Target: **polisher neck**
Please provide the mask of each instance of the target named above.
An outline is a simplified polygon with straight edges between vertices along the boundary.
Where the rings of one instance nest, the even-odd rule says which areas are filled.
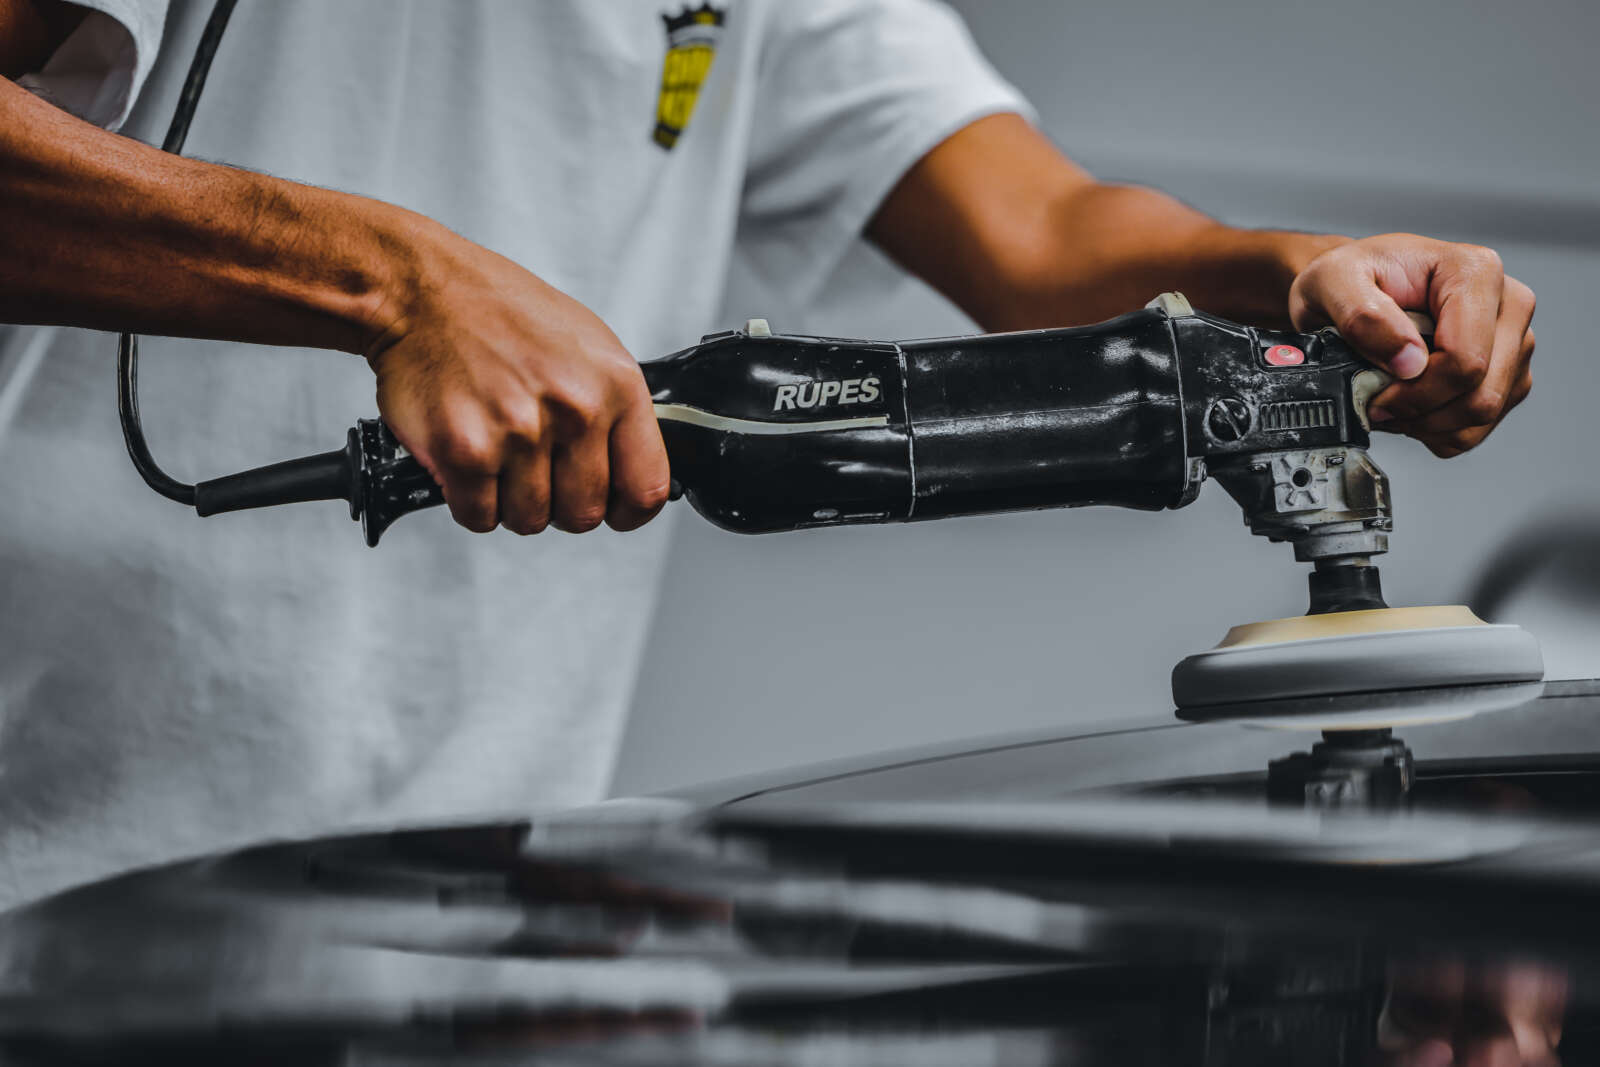
[[[1381,609],[1388,607],[1382,596],[1378,567],[1371,565],[1339,564],[1315,569],[1308,576],[1310,599],[1307,615],[1316,615],[1350,611]]]

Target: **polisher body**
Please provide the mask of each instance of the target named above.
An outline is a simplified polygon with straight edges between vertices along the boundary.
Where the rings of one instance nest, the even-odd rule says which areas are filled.
[[[1376,373],[1332,330],[1304,333],[1256,329],[1197,312],[1178,294],[1164,294],[1146,308],[1094,326],[894,342],[776,334],[760,319],[643,366],[677,484],[699,513],[723,528],[747,534],[1056,507],[1108,505],[1151,510],[1180,507],[1193,500],[1210,474],[1243,504],[1252,527],[1275,538],[1329,548],[1314,532],[1336,524],[1357,537],[1332,546],[1344,554],[1381,552],[1389,518],[1386,481],[1364,453],[1370,439],[1360,403],[1363,382]],[[345,498],[373,545],[397,517],[443,502],[438,488],[381,423],[370,419],[353,431],[346,449],[200,483],[195,506],[204,515],[309,499]]]

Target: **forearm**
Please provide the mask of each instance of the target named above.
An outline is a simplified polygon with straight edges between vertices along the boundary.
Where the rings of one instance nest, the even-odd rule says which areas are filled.
[[[1140,187],[1092,183],[1076,189],[1049,205],[1042,227],[1031,242],[1018,242],[996,274],[1006,280],[1005,291],[995,293],[984,310],[987,329],[1013,329],[1094,322],[1140,306],[1161,291],[1182,291],[1194,306],[1237,321],[1268,325],[1288,325],[1290,285],[1303,268],[1320,253],[1347,240],[1342,237],[1283,231],[1237,229],[1220,223],[1158,191]]]
[[[414,213],[384,203],[167,154],[93,128],[0,79],[0,322],[48,323],[346,350],[367,356],[374,373],[378,411],[398,439],[437,481],[458,521],[476,531],[503,525],[524,534],[554,526],[580,533],[605,521],[622,531],[644,524],[665,504],[671,482],[669,464],[642,370],[617,338],[595,314],[513,262]],[[0,0],[0,41],[4,39],[28,0]],[[5,69],[35,69],[42,46]]]
[[[418,249],[441,229],[421,216],[372,200],[196,160],[180,158],[91,126],[42,101],[9,81],[0,81],[0,228],[6,235],[7,254],[0,258],[0,322],[55,324],[365,352],[404,312],[405,295],[416,283]]]
[[[1018,115],[995,115],[971,124],[937,147],[901,180],[872,221],[869,234],[891,256],[945,294],[987,329],[999,330],[1083,324],[1137,308],[1160,291],[1182,290],[1197,307],[1240,320],[1264,324],[1287,322],[1290,283],[1311,259],[1344,238],[1279,231],[1254,231],[1229,228],[1153,189],[1098,183]]]

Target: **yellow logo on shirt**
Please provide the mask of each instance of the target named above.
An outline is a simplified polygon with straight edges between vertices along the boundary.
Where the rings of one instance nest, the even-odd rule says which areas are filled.
[[[663,15],[668,42],[652,140],[664,149],[672,149],[688,127],[702,86],[710,70],[725,22],[726,11],[713,8],[708,2],[698,8],[685,10],[677,15]]]

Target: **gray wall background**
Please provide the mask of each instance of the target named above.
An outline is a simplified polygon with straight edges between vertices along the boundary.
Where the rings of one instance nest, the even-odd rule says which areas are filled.
[[[1398,525],[1383,577],[1392,604],[1459,602],[1486,558],[1514,532],[1549,515],[1600,515],[1593,432],[1600,370],[1589,326],[1600,287],[1600,83],[1600,7],[1591,0],[1321,0],[1048,2],[957,0],[985,52],[1033,101],[1050,136],[1101,176],[1153,183],[1231,222],[1365,233],[1407,230],[1494,245],[1540,296],[1535,392],[1513,419],[1475,453],[1443,463],[1410,441],[1382,436],[1373,451],[1393,480]],[[618,793],[639,792],[838,756],[1167,708],[1170,665],[1215,641],[1230,624],[1303,611],[1304,578],[1290,551],[1249,537],[1232,502],[1213,485],[1187,510],[1156,514],[1091,509],[747,538],[721,532],[676,508],[677,538],[614,786]],[[802,316],[778,295],[737,288],[727,298],[728,323],[764,313],[781,329],[870,337],[930,336],[970,328],[949,305],[865,251],[826,304]],[[1524,598],[1515,617],[1544,641],[1551,676],[1600,676],[1600,631],[1591,612],[1542,609]]]

